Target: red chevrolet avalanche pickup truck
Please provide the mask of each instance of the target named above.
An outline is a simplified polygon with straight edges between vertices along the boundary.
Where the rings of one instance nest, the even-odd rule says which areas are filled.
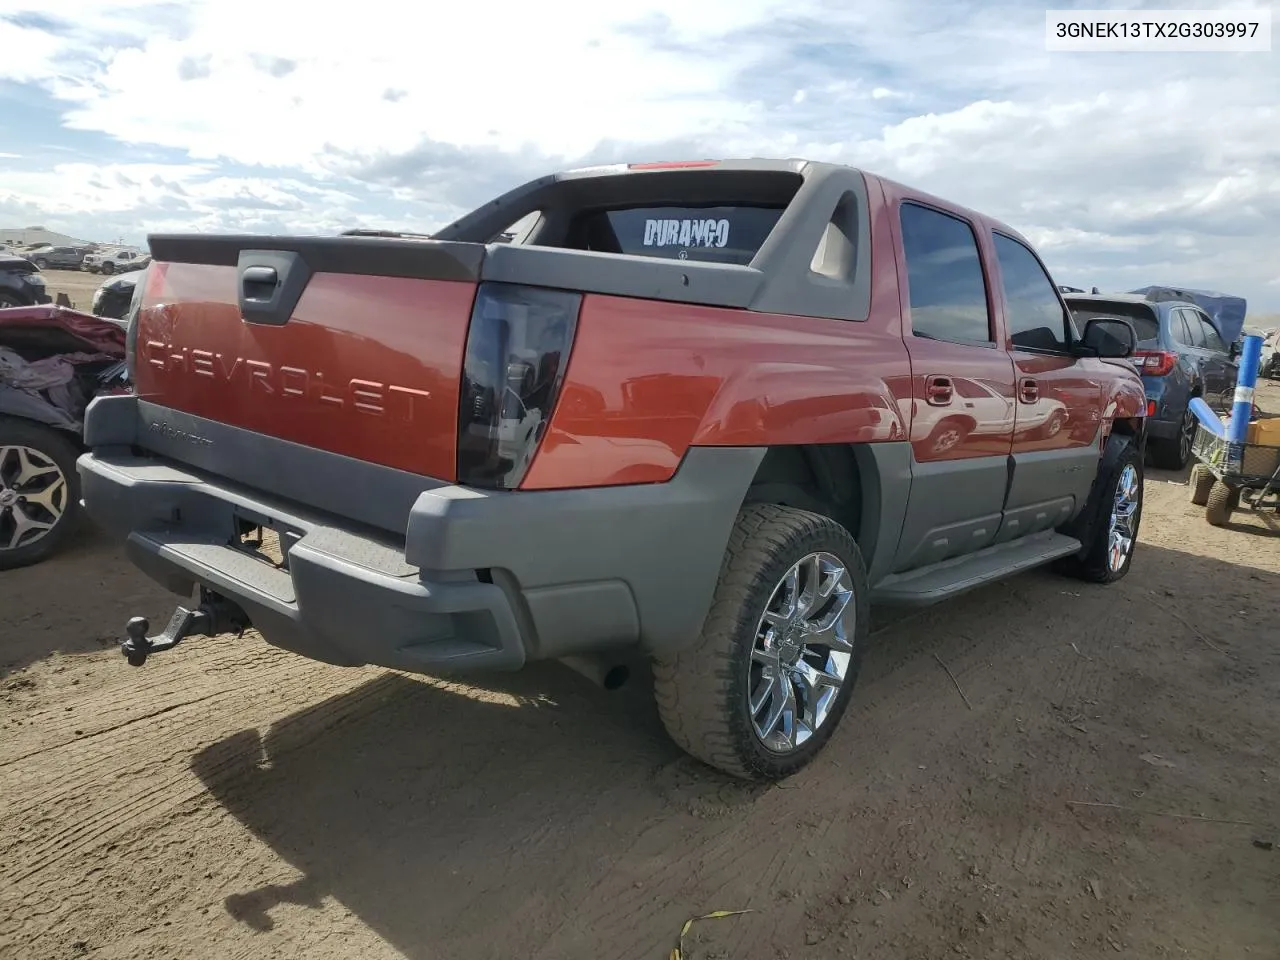
[[[135,665],[186,637],[254,627],[269,642],[323,662],[445,674],[515,669],[535,660],[586,658],[610,678],[635,654],[652,657],[660,713],[673,738],[693,755],[737,777],[775,779],[795,772],[824,746],[848,703],[868,641],[869,604],[928,604],[1044,563],[1098,583],[1126,575],[1141,516],[1144,397],[1127,322],[1100,316],[1077,330],[1048,272],[1025,238],[991,219],[855,168],[802,161],[741,160],[597,167],[544,177],[505,194],[431,236],[152,236],[153,262],[131,308],[129,349],[136,394],[96,399],[88,415],[80,481],[89,514],[124,539],[133,562],[187,600],[159,635],[135,617],[121,647]]]

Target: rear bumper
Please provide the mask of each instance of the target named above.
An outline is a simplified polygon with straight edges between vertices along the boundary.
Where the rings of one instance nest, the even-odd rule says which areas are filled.
[[[1153,402],[1155,407],[1154,414],[1146,418],[1147,434],[1150,439],[1169,440],[1176,437],[1186,412],[1189,393],[1183,388],[1166,377],[1143,377],[1144,389],[1148,401]]]
[[[343,520],[305,503],[232,482],[136,445],[154,434],[121,432],[139,400],[124,396],[98,399],[89,412],[86,433],[91,450],[79,460],[84,505],[95,521],[126,542],[130,559],[155,580],[185,597],[199,584],[238,604],[267,641],[311,658],[342,665],[372,664],[429,673],[517,669],[529,660],[626,650],[655,652],[680,646],[697,635],[710,603],[728,535],[762,452],[743,448],[696,448],[668,484],[558,491],[492,494],[445,484],[420,492],[402,519],[402,535]],[[280,568],[231,545],[239,520],[271,526],[287,544],[287,568]],[[250,433],[282,478],[294,445]],[[190,430],[232,429],[206,423]]]
[[[1176,421],[1153,418],[1146,418],[1146,430],[1149,439],[1169,440],[1177,436],[1181,421]]]

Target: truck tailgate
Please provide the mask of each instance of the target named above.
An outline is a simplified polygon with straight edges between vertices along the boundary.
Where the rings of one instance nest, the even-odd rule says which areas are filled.
[[[158,405],[296,443],[417,474],[450,481],[454,477],[459,388],[468,324],[484,250],[480,245],[358,238],[152,237],[153,260],[133,332],[136,390],[140,398]]]

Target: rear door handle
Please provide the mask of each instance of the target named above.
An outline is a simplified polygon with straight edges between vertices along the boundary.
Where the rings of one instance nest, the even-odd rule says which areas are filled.
[[[1038,402],[1039,398],[1039,387],[1038,382],[1034,378],[1027,377],[1020,379],[1019,386],[1019,398],[1022,403],[1032,404]]]
[[[936,406],[942,406],[950,404],[953,396],[954,388],[951,378],[943,375],[933,375],[926,378],[925,394],[927,403]]]

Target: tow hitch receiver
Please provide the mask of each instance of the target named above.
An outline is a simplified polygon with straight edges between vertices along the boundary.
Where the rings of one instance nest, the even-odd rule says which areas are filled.
[[[147,636],[151,624],[146,617],[131,617],[126,626],[127,639],[121,643],[121,651],[131,666],[141,667],[150,655],[170,649],[189,636],[211,636],[227,630],[243,630],[247,623],[234,605],[220,598],[207,595],[198,607],[190,608],[181,605],[176,608],[163,632],[157,635]]]

